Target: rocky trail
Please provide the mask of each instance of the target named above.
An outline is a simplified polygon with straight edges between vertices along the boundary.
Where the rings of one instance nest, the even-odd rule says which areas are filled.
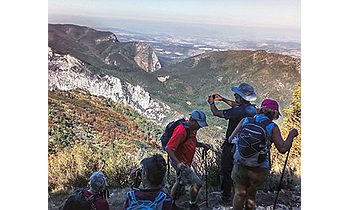
[[[300,184],[291,189],[283,189],[280,191],[277,203],[276,210],[301,210],[301,193]],[[205,190],[200,194],[198,198],[198,202],[200,209],[205,210],[228,210],[233,209],[232,205],[225,205],[220,202],[220,192],[213,192],[209,193],[208,198],[208,207],[206,207],[205,194]],[[272,192],[268,191],[258,190],[256,198],[256,210],[272,210],[277,191]],[[126,194],[130,188],[125,189],[110,189],[110,197],[108,201],[110,205],[110,209],[114,209],[117,210],[122,209],[124,202],[126,198]],[[61,192],[50,195],[49,193],[48,204],[48,210],[58,210],[62,209],[65,201],[68,197],[69,193],[65,192]],[[183,208],[181,209],[187,209],[188,193],[186,193],[180,197],[176,203]]]

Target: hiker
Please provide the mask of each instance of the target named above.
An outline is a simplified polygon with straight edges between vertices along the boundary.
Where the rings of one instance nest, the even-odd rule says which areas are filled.
[[[250,210],[254,208],[255,204],[255,198],[257,189],[265,180],[271,167],[270,156],[270,152],[271,144],[274,143],[280,153],[284,154],[291,148],[293,139],[298,135],[298,131],[296,129],[292,129],[289,133],[288,137],[284,141],[281,135],[278,125],[271,121],[278,119],[280,115],[278,102],[270,99],[265,99],[257,110],[257,114],[252,118],[245,118],[241,120],[236,128],[227,141],[231,141],[237,144],[234,155],[235,163],[234,168],[232,171],[232,179],[234,179],[236,183],[233,206],[235,210],[242,210],[245,203],[245,210]],[[256,125],[261,125],[264,130],[267,131],[267,135],[256,136],[251,132],[260,133],[255,131]],[[253,135],[257,144],[252,144]],[[248,128],[248,124],[252,125]],[[254,153],[253,147],[256,149]]]
[[[80,188],[75,191],[68,199],[65,204],[63,208],[63,210],[87,210],[91,209],[100,210],[109,210],[109,205],[105,195],[105,189],[107,184],[104,175],[100,172],[94,172],[91,176],[89,181],[90,189],[86,189]]]
[[[134,169],[130,174],[136,178],[135,182],[138,184],[134,185],[134,190],[127,193],[127,198],[123,206],[123,210],[130,209],[150,209],[148,208],[167,210],[172,209],[172,199],[170,195],[162,191],[162,187],[166,170],[166,163],[161,154],[156,154],[148,158],[143,159],[140,163],[142,167]],[[141,185],[142,183],[142,188],[137,188]]]
[[[199,208],[196,202],[197,195],[202,185],[202,181],[194,171],[190,168],[192,163],[193,158],[197,147],[202,147],[206,150],[210,149],[211,145],[197,141],[196,136],[198,130],[203,127],[208,126],[204,112],[197,110],[191,113],[190,120],[184,122],[188,125],[190,131],[190,135],[186,142],[182,144],[182,143],[186,138],[187,133],[185,128],[183,124],[178,125],[174,130],[172,135],[165,149],[168,154],[170,158],[170,162],[172,166],[176,171],[178,175],[176,182],[172,188],[171,193],[174,199],[176,194],[181,185],[187,185],[191,186],[190,191],[190,199],[189,203],[190,209],[199,209]],[[180,184],[179,178],[182,182]]]
[[[256,111],[255,105],[253,105],[249,102],[256,100],[256,95],[253,87],[245,83],[241,83],[238,87],[232,87],[231,90],[235,92],[235,101],[230,100],[223,97],[218,94],[214,94],[209,96],[208,101],[211,111],[213,115],[228,120],[228,126],[225,137],[225,140],[222,146],[221,145],[222,150],[220,166],[220,170],[221,188],[222,192],[221,199],[223,203],[227,205],[232,204],[232,188],[233,182],[231,178],[231,173],[233,166],[233,153],[234,145],[227,141],[227,140],[242,118],[255,115]],[[222,101],[228,104],[231,108],[223,110],[218,110],[215,104],[215,101]]]

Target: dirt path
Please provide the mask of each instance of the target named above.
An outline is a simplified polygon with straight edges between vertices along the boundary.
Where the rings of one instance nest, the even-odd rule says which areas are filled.
[[[279,197],[276,210],[301,210],[301,191],[300,186],[297,186],[292,189],[286,190],[282,189],[280,193],[279,192]],[[198,204],[202,210],[226,210],[233,209],[232,205],[223,205],[220,201],[220,192],[211,192],[208,196],[209,200],[207,209],[206,205],[205,196],[204,190],[198,197]],[[256,201],[256,210],[272,210],[272,208],[277,192],[265,192],[261,190],[257,192]],[[122,209],[126,194],[129,190],[129,188],[125,189],[114,189],[110,190],[110,197],[108,200],[111,210],[117,210]],[[58,210],[62,209],[65,201],[68,197],[70,193],[66,192],[62,192],[49,195],[48,202],[48,210]],[[186,193],[177,201],[177,205],[178,204],[186,209],[188,200],[188,193]]]

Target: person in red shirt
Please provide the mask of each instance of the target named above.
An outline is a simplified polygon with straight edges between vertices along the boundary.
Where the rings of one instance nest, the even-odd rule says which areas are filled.
[[[187,134],[184,125],[180,124],[174,129],[173,134],[168,143],[165,149],[169,156],[172,167],[176,170],[177,174],[180,174],[176,182],[172,188],[171,192],[173,199],[176,192],[180,185],[179,178],[183,184],[187,185],[191,185],[190,192],[190,199],[189,203],[190,209],[199,209],[199,208],[196,202],[197,195],[202,185],[202,181],[195,173],[191,168],[192,161],[197,147],[202,147],[207,150],[210,149],[211,145],[197,141],[196,136],[198,130],[203,127],[208,126],[204,112],[196,109],[191,115],[190,119],[186,122],[190,130],[190,136],[186,142],[182,143],[185,139]]]

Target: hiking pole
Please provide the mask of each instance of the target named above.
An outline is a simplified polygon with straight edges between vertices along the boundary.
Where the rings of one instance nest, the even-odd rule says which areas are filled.
[[[275,210],[275,209],[277,202],[278,196],[281,189],[282,182],[284,173],[285,171],[288,158],[290,151],[290,150],[289,148],[287,155],[284,166],[281,177],[279,184],[277,193],[274,203],[273,210]]]
[[[207,151],[204,147],[203,150],[202,159],[206,160],[205,161],[205,172],[206,186],[205,184],[206,188],[206,206],[208,209],[208,189],[207,185],[208,187],[207,172]]]
[[[167,172],[167,176],[169,179],[170,169],[170,163],[169,154],[167,155],[167,159],[168,165],[167,163],[168,168]]]

